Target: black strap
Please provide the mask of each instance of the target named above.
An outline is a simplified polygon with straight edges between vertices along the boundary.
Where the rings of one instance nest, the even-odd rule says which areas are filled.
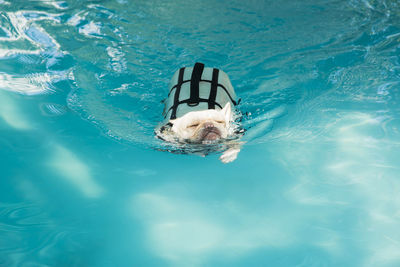
[[[181,68],[179,71],[178,82],[175,93],[174,98],[174,104],[170,109],[172,108],[172,111],[170,119],[176,119],[176,114],[178,105],[176,103],[180,102],[179,101],[179,97],[182,84],[183,83],[184,71],[185,68]],[[167,115],[168,113],[170,111],[167,111]]]
[[[211,86],[210,90],[208,106],[208,109],[215,109],[215,102],[217,93],[218,83],[219,70],[215,68],[213,70]]]
[[[198,100],[199,104],[200,102],[204,102],[209,103],[210,101],[209,99],[199,98]],[[186,103],[189,104],[190,100],[188,98],[187,100],[183,100],[179,102],[178,101],[178,105]],[[218,103],[214,101],[213,104],[217,106],[222,109],[223,107]]]
[[[191,77],[190,92],[190,97],[188,103],[189,106],[197,106],[199,103],[199,98],[200,100],[199,93],[199,85],[204,68],[204,64],[200,63],[195,63],[195,65],[193,69]]]
[[[223,85],[218,83],[217,87],[221,87],[226,93],[230,99],[231,101],[235,106],[239,104],[240,100],[239,98],[239,102],[235,101],[232,97],[228,91]],[[169,93],[168,96],[169,97],[173,90],[177,88],[178,84],[176,85],[175,85],[171,88]],[[205,80],[201,79],[200,82],[207,82],[212,83],[212,80]],[[192,81],[190,80],[185,80],[181,82],[183,83],[182,84]]]
[[[166,115],[171,109],[172,111],[176,110],[179,105],[184,104],[189,104],[190,100],[191,99],[187,99],[185,100],[179,101],[175,103],[174,104],[167,112]],[[210,101],[209,99],[199,98],[198,101],[198,103],[203,102],[210,103]],[[221,109],[223,109],[223,107],[218,103],[214,101],[213,104],[217,106]],[[172,118],[173,120],[172,116],[171,114],[171,120]]]

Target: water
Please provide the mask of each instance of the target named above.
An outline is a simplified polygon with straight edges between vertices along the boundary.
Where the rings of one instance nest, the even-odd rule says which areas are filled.
[[[400,122],[400,5],[398,1],[348,0],[308,1],[127,1],[20,1],[0,0],[0,266],[400,266],[400,178],[399,174]],[[203,157],[162,152],[166,146],[154,137],[153,130],[162,119],[162,101],[166,96],[169,79],[177,68],[192,65],[196,60],[228,72],[241,102],[239,107],[244,115],[242,124],[248,130],[242,139],[246,142],[235,162],[225,165],[218,161],[218,153]]]

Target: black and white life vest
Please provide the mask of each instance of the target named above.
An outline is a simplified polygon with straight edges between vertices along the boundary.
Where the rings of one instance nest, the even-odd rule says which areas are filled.
[[[180,70],[176,71],[170,83],[168,97],[165,101],[165,106],[163,114],[166,121],[180,117],[191,111],[197,111],[209,109],[221,109],[229,102],[232,108],[238,104],[235,93],[228,76],[226,73],[218,69],[205,67],[203,63],[197,63],[192,67],[181,68]]]

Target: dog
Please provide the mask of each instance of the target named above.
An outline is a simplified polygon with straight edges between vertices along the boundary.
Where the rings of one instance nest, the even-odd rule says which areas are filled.
[[[220,160],[225,163],[231,162],[235,160],[240,150],[241,143],[236,140],[240,132],[239,127],[235,122],[235,117],[232,108],[240,102],[236,100],[236,95],[228,77],[226,73],[215,68],[207,68],[201,63],[197,63],[192,67],[182,68],[175,73],[171,81],[168,97],[164,102],[165,106],[163,114],[165,119],[161,127],[156,130],[157,137],[161,139],[172,143],[206,145],[211,145],[223,143],[227,149],[223,153],[220,157]]]

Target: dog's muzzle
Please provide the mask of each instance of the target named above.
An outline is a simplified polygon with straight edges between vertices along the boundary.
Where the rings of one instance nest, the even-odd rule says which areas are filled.
[[[200,140],[203,141],[212,141],[217,140],[221,138],[221,131],[211,123],[207,123],[205,124],[204,124],[201,130],[200,136]]]

